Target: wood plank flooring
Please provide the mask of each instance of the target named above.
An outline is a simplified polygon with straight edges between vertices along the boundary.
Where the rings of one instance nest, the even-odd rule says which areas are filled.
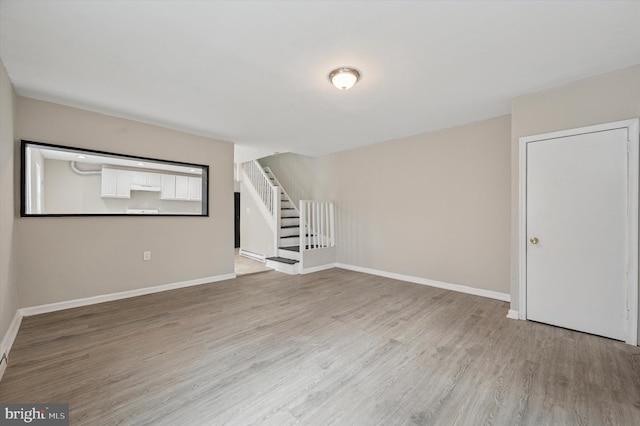
[[[504,318],[508,308],[504,302],[337,269],[301,276],[290,276],[271,271],[217,283],[25,318],[11,353],[9,366],[0,385],[0,402],[69,402],[72,425],[472,425],[640,425],[640,349],[607,339],[540,324]]]

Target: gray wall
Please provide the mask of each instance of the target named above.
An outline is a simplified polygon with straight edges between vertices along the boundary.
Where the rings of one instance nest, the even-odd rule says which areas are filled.
[[[336,201],[337,262],[505,293],[509,292],[510,255],[509,246],[510,164],[510,116],[504,116],[485,121],[355,149],[316,159],[289,154],[262,159],[261,163],[269,165],[288,191],[287,182],[296,181],[292,196],[305,196]]]
[[[36,141],[154,158],[210,165],[209,193],[210,201],[210,217],[85,217],[17,218],[19,294],[21,306],[32,306],[233,273],[233,147],[231,143],[188,134],[163,128],[18,96],[16,131],[18,138]],[[141,257],[146,249],[152,252],[152,260],[144,262]]]
[[[16,249],[15,215],[18,208],[15,202],[14,189],[18,185],[14,179],[16,175],[14,165],[14,129],[15,95],[3,65],[0,61],[0,340],[4,337],[19,305],[18,296]]]
[[[512,249],[511,276],[511,305],[513,310],[518,310],[519,297],[518,276],[519,272],[518,263],[519,254],[518,245],[519,190],[518,186],[519,166],[519,141],[520,137],[640,117],[640,65],[631,67],[572,83],[559,87],[515,98],[512,103],[512,131],[511,186],[512,201],[511,206],[511,245]]]

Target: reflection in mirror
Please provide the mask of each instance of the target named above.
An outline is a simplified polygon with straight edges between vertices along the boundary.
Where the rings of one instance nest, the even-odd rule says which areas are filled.
[[[129,156],[27,141],[22,141],[22,199],[21,216],[128,215],[187,215],[208,216],[208,166]]]

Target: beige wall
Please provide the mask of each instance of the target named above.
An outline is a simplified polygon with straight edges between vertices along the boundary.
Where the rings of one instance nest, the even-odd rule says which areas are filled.
[[[15,215],[18,209],[15,203],[14,188],[16,188],[14,162],[14,128],[15,96],[3,64],[0,61],[0,341],[4,337],[19,305],[18,292],[16,258]]]
[[[337,202],[337,254],[338,262],[505,293],[509,292],[509,194],[510,116],[505,116],[480,122],[343,152],[330,156],[325,167],[332,170],[331,192],[322,195]]]
[[[511,276],[511,305],[514,310],[519,310],[518,263],[519,256],[518,245],[518,223],[519,207],[518,203],[519,159],[519,151],[518,146],[520,137],[640,117],[640,64],[628,68],[572,83],[559,87],[515,98],[512,103],[512,125],[511,190],[512,197],[511,214],[511,245],[512,249]]]
[[[210,165],[209,198],[210,217],[83,217],[21,218],[17,220],[20,306],[31,306],[233,273],[233,145],[229,143],[50,103],[18,97],[16,133],[22,139],[191,163]],[[141,257],[146,249],[152,252],[152,260],[144,262]]]
[[[311,194],[316,191],[321,187],[326,187],[329,178],[328,174],[316,169],[316,159],[291,153],[284,153],[263,158],[259,160],[260,164],[264,167],[269,167],[290,196],[295,205],[299,207],[299,201],[312,198]]]
[[[287,190],[287,182],[298,182],[292,193],[336,202],[337,262],[504,293],[509,293],[510,117],[504,116],[481,122],[364,147],[316,159],[289,154],[262,159],[261,163],[270,166]]]

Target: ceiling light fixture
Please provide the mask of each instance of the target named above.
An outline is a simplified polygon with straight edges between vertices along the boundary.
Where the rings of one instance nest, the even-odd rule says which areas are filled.
[[[333,85],[337,88],[341,90],[345,90],[349,89],[360,79],[360,75],[359,71],[353,68],[346,67],[342,67],[332,71],[329,75],[329,79]]]

